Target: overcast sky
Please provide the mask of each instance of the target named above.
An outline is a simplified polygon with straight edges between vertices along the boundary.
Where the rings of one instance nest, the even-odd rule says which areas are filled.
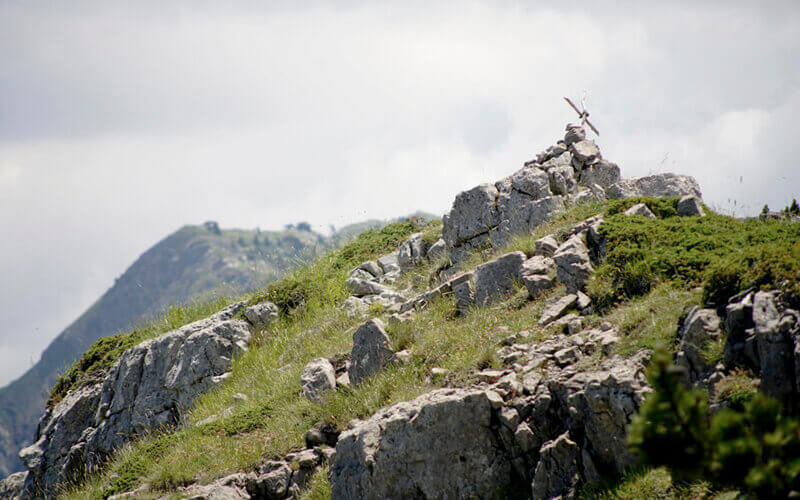
[[[402,215],[419,209],[444,214],[458,191],[508,175],[561,136],[573,113],[560,98],[585,94],[605,157],[620,164],[624,177],[669,171],[696,176],[708,205],[739,215],[756,213],[764,203],[777,208],[800,196],[800,55],[800,2],[731,2],[597,2],[583,8],[571,2],[536,8],[533,2],[357,2],[244,2],[235,7],[221,7],[218,2],[38,2],[0,0],[0,385],[27,370],[50,340],[99,297],[145,249],[181,226],[215,219],[224,227],[275,229],[304,219],[319,227]]]

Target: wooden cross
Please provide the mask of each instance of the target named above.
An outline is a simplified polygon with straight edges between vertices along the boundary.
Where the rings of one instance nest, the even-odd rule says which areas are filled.
[[[564,97],[564,100],[578,113],[582,126],[584,123],[591,128],[598,137],[599,133],[592,123],[588,120],[589,112],[585,110],[584,104],[582,100],[582,109],[579,110],[577,106],[567,97]]]

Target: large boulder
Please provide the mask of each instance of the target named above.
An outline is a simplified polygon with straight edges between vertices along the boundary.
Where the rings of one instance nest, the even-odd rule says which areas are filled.
[[[558,195],[566,195],[575,192],[577,185],[572,165],[552,168],[548,172],[551,193]]]
[[[685,195],[679,200],[676,208],[679,216],[697,216],[704,217],[705,213],[699,198],[693,195]]]
[[[600,152],[594,140],[580,140],[582,141],[575,142],[570,145],[569,149],[575,159],[582,164],[591,164],[600,158]]]
[[[685,195],[691,195],[701,198],[701,192],[695,179],[691,176],[679,175],[671,173],[663,173],[643,177],[623,179],[610,186],[606,190],[606,195],[611,199],[637,197],[681,197]]]
[[[566,285],[567,293],[574,293],[582,289],[593,271],[588,248],[586,244],[586,237],[585,233],[580,233],[572,236],[562,244],[558,248],[554,254],[553,259],[557,266],[557,279]]]
[[[391,343],[382,323],[379,319],[371,319],[357,328],[353,336],[353,345],[351,353],[351,365],[348,371],[350,383],[357,384],[376,373],[386,366],[394,362],[395,354],[391,347]]]
[[[86,469],[99,465],[110,453],[135,437],[157,429],[165,429],[178,424],[196,396],[220,384],[231,369],[233,358],[246,350],[251,339],[249,323],[235,318],[244,306],[244,302],[235,304],[212,316],[146,341],[125,351],[101,383],[72,391],[59,403],[45,413],[38,428],[35,443],[19,453],[29,472],[25,486],[26,495],[34,497],[41,493],[52,494],[58,483],[80,477]]]
[[[520,280],[522,265],[526,258],[525,253],[517,251],[503,255],[476,267],[474,271],[475,299],[476,304],[482,305],[501,297],[506,296],[514,290],[514,284]]]
[[[500,215],[496,202],[499,195],[498,191],[493,185],[483,184],[472,189],[462,192],[457,195],[450,212],[443,217],[443,238],[451,248],[460,245],[481,234],[486,233],[500,223]]]
[[[307,399],[313,402],[319,402],[323,397],[325,393],[336,387],[336,375],[334,367],[328,359],[324,358],[316,358],[307,364],[304,368],[301,374],[301,384],[303,392]]]
[[[513,476],[511,463],[492,429],[492,404],[486,392],[477,390],[445,389],[435,391],[380,411],[367,420],[358,422],[340,435],[330,472],[330,481],[333,498],[381,499],[386,498],[501,498],[503,489],[512,485]]]

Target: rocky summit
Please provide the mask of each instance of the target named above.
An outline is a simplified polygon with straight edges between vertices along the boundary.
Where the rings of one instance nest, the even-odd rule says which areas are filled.
[[[108,367],[92,377],[79,362],[59,382],[35,431],[34,444],[19,451],[27,470],[0,481],[1,498],[381,499],[386,498],[783,498],[800,493],[800,284],[800,223],[788,216],[739,219],[717,214],[703,204],[700,189],[693,178],[667,173],[624,179],[580,124],[570,124],[562,138],[506,178],[460,192],[442,220],[408,220],[369,230],[291,274],[214,311],[144,339],[136,332],[95,343],[82,359],[100,357]]]

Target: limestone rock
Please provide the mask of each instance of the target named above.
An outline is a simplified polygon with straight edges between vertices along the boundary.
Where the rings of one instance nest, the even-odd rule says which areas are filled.
[[[684,366],[688,369],[691,380],[699,380],[711,368],[703,358],[703,354],[709,344],[715,342],[721,342],[724,338],[719,317],[714,309],[704,309],[693,307],[690,311],[678,333],[680,340],[680,348],[676,360],[677,364]]]
[[[553,168],[562,167],[571,167],[572,161],[572,154],[568,151],[564,150],[560,155],[555,155],[540,165],[542,169],[548,171]]]
[[[759,292],[755,293],[753,300],[753,316],[761,373],[761,379],[760,390],[765,394],[781,401],[785,407],[791,408],[796,392],[796,382],[793,378],[794,372],[794,347],[793,342],[800,330],[798,323],[797,313],[792,311],[781,313],[777,298],[778,292]]]
[[[433,263],[438,261],[444,257],[447,253],[447,246],[445,240],[441,238],[433,243],[427,251],[426,256],[429,262]]]
[[[476,267],[474,271],[475,302],[481,306],[495,299],[507,295],[513,291],[514,283],[521,279],[522,264],[526,259],[525,254],[521,252],[511,252]]]
[[[557,279],[566,285],[567,289],[567,293],[573,293],[582,289],[594,270],[592,266],[588,248],[587,248],[583,234],[576,234],[571,237],[558,248],[553,257],[557,267]]]
[[[537,255],[525,261],[522,266],[521,273],[521,279],[523,283],[528,291],[531,298],[536,298],[544,291],[552,287],[555,281],[555,276],[556,266],[555,262],[552,258]]]
[[[577,295],[573,294],[568,294],[555,301],[547,305],[547,306],[543,312],[538,323],[539,326],[545,326],[556,320],[565,314],[570,309],[574,307],[577,303]]]
[[[382,322],[378,319],[371,319],[357,328],[353,336],[353,347],[351,353],[351,365],[348,371],[349,379],[352,384],[357,384],[376,373],[381,369],[394,361],[395,355],[391,347],[390,340],[386,333]]]
[[[585,130],[580,124],[571,124],[566,125],[566,133],[564,138],[564,142],[566,146],[570,146],[571,144],[585,140],[586,135]]]
[[[187,500],[249,500],[251,497],[247,490],[247,482],[252,479],[252,474],[237,473],[222,478],[206,485],[193,485],[186,488],[182,493],[186,496]]]
[[[475,298],[473,282],[473,273],[469,272],[453,278],[450,282],[453,294],[456,298],[458,311],[462,314],[466,313],[470,307],[474,304]]]
[[[328,359],[324,358],[316,358],[307,364],[304,368],[301,375],[301,383],[304,395],[312,402],[319,402],[326,392],[336,388],[336,378],[335,369]]]
[[[260,327],[266,327],[273,321],[278,318],[279,310],[276,304],[266,301],[246,308],[244,314],[247,319],[253,326]]]
[[[497,208],[496,201],[499,195],[497,190],[493,185],[483,184],[470,190],[459,193],[456,197],[450,212],[443,217],[443,238],[450,247],[457,246],[481,234],[486,233],[500,223],[500,214]]]
[[[71,392],[42,418],[34,444],[22,451],[20,455],[30,472],[26,480],[25,491],[51,493],[59,481],[78,476],[86,469],[97,465],[114,450],[138,435],[160,428],[168,428],[177,424],[184,413],[191,408],[194,397],[220,384],[231,369],[233,358],[247,349],[251,336],[248,323],[234,318],[244,307],[244,302],[235,304],[216,314],[144,342],[125,351],[109,371],[103,382]]]
[[[400,271],[399,258],[399,251],[396,251],[378,258],[377,262],[384,274]]]
[[[615,164],[605,160],[601,160],[593,165],[583,168],[580,173],[579,182],[581,185],[590,186],[595,185],[599,186],[604,190],[616,183],[620,180],[620,168]]]
[[[0,498],[10,500],[16,500],[20,498],[28,472],[24,471],[11,474],[1,481],[0,482]]]
[[[279,500],[284,498],[288,495],[292,477],[292,469],[288,463],[281,461],[269,461],[262,469],[260,475],[248,481],[246,487],[249,494],[254,498],[262,498],[270,500]]]
[[[693,177],[668,173],[663,173],[636,178],[623,179],[607,188],[606,193],[610,199],[642,196],[657,197],[678,197],[686,195],[693,195],[701,198],[701,193],[698,185]]]
[[[503,489],[512,485],[512,466],[491,429],[492,407],[486,392],[462,389],[442,389],[380,411],[367,420],[356,423],[353,428],[341,434],[330,471],[330,480],[333,498],[354,498],[371,499],[394,498],[499,498]]]
[[[551,196],[550,184],[547,172],[537,168],[523,168],[511,176],[511,184],[513,188],[536,199]]]
[[[569,148],[574,158],[582,164],[591,164],[600,158],[600,153],[599,149],[593,140],[583,140],[571,144]]]
[[[639,203],[632,206],[624,212],[624,215],[629,216],[639,216],[652,219],[656,219],[657,218],[647,206],[643,203]]]
[[[556,439],[545,444],[540,451],[540,459],[536,467],[532,484],[532,498],[541,499],[561,498],[566,499],[575,498],[579,479],[579,467],[580,449],[577,444],[570,439],[568,431]]]
[[[562,166],[550,169],[548,173],[550,188],[553,194],[560,195],[566,195],[575,192],[577,184],[574,174],[574,169],[570,166]]]
[[[379,295],[385,292],[394,292],[386,286],[376,282],[355,278],[348,278],[345,283],[347,289],[357,297],[361,297],[369,295]]]
[[[535,255],[538,255],[546,257],[550,257],[554,254],[558,247],[558,242],[553,235],[548,235],[544,237],[539,239],[534,242],[535,248]]]
[[[359,265],[357,269],[362,270],[370,274],[374,278],[380,278],[383,274],[383,270],[377,262],[373,261],[367,261]]]
[[[677,212],[679,216],[697,216],[704,217],[705,213],[698,197],[693,195],[685,195],[678,201],[677,208]]]
[[[401,244],[398,249],[398,260],[401,270],[407,270],[412,268],[421,263],[425,256],[427,250],[423,241],[421,233],[416,233],[411,235],[408,239]]]

